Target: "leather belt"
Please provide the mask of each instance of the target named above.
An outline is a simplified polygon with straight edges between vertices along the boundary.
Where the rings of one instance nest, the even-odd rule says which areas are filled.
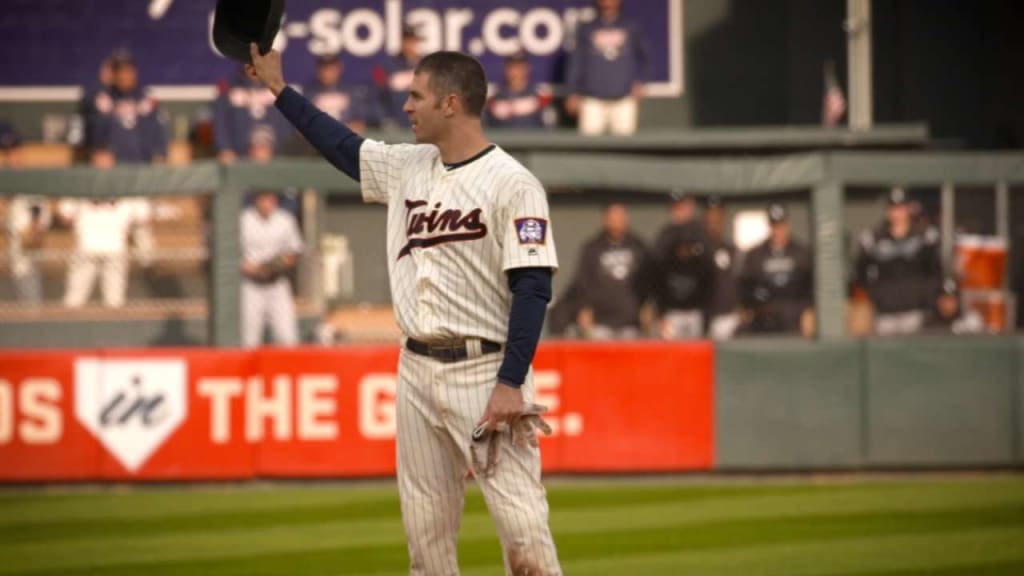
[[[470,358],[470,346],[466,341],[446,343],[428,343],[408,338],[405,345],[406,349],[414,353],[447,362],[453,362]],[[486,340],[476,340],[480,345],[480,355],[502,351],[502,344]]]

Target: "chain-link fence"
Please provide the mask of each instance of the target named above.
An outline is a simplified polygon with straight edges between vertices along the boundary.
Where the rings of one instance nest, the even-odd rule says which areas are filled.
[[[140,345],[183,345],[208,343],[206,321],[209,294],[208,197],[202,194],[188,195],[137,197],[93,197],[18,195],[0,199],[0,217],[6,226],[0,260],[0,322],[6,325],[4,340],[15,339],[17,344],[70,345],[76,343]]]

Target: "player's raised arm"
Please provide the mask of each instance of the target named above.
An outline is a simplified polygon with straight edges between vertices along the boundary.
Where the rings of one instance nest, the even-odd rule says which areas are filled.
[[[275,105],[282,113],[320,153],[330,163],[356,181],[360,181],[360,149],[365,140],[349,128],[320,110],[307,99],[291,88],[284,82],[280,53],[273,49],[265,55],[260,55],[256,43],[251,43],[250,48],[252,64],[246,64],[246,72],[260,81],[276,96]]]

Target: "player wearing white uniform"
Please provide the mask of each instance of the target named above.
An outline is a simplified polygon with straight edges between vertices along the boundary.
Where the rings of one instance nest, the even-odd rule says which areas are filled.
[[[265,327],[269,323],[276,343],[287,346],[292,346],[298,343],[297,321],[291,285],[287,276],[296,263],[297,259],[303,248],[301,237],[294,217],[286,211],[279,208],[277,195],[272,192],[261,192],[256,195],[255,205],[244,210],[240,219],[243,282],[241,295],[243,347],[255,347],[261,344]]]
[[[443,51],[424,58],[417,68],[405,109],[419,145],[389,145],[361,138],[320,111],[283,82],[278,52],[260,56],[253,46],[251,71],[277,95],[277,107],[331,163],[362,183],[364,200],[388,205],[387,253],[394,310],[406,340],[400,361],[397,406],[398,481],[412,574],[457,574],[456,541],[461,517],[467,469],[474,471],[502,540],[506,573],[517,575],[561,575],[548,521],[548,506],[540,475],[540,456],[530,425],[542,426],[534,414],[531,367],[557,262],[543,187],[526,169],[484,137],[480,117],[486,98],[486,79],[479,63],[467,55]],[[473,441],[477,427],[487,430],[484,441]],[[484,444],[494,451],[480,452]]]

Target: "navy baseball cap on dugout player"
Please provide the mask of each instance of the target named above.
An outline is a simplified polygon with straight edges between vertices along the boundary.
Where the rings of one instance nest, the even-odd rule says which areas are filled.
[[[215,11],[213,31],[213,40],[217,49],[225,56],[245,64],[251,63],[249,44],[256,43],[261,54],[268,53],[279,30],[284,10],[284,0],[218,0]]]
[[[784,206],[780,204],[773,204],[769,206],[767,213],[770,224],[775,224],[787,221],[788,219],[788,214]]]
[[[904,205],[909,204],[910,200],[904,188],[900,186],[895,186],[888,192],[886,201],[889,206]]]

